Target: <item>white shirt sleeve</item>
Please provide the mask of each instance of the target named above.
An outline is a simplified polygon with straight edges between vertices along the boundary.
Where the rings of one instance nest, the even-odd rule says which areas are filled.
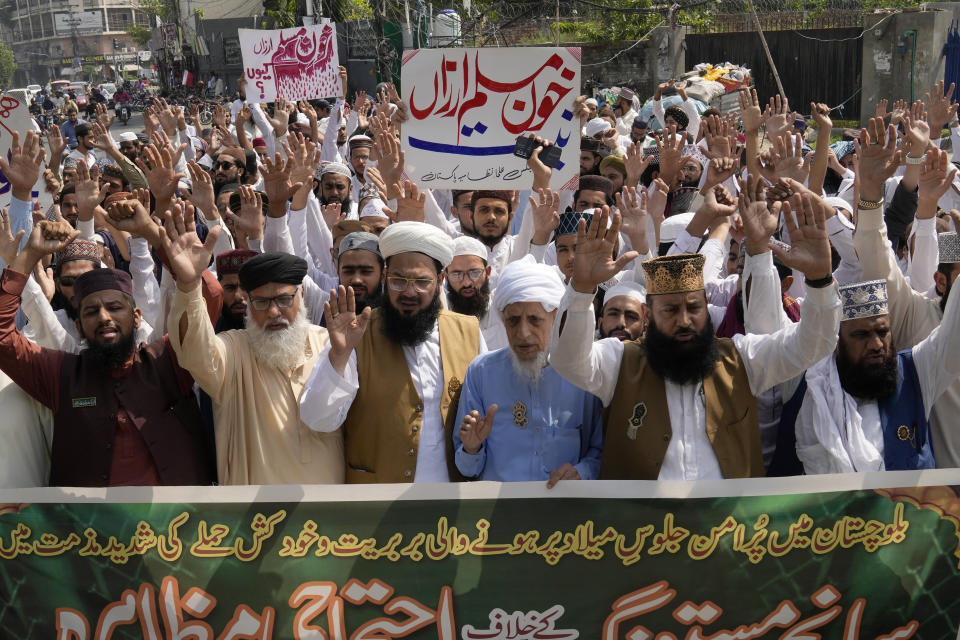
[[[685,130],[696,138],[700,129],[701,118],[694,103],[688,98],[681,103],[680,107],[688,117],[689,121]]]
[[[296,253],[294,249],[291,234],[287,222],[287,216],[277,218],[268,216],[265,222],[263,240],[264,252],[282,252],[294,255],[302,255]]]
[[[328,119],[327,128],[323,135],[323,139],[321,155],[321,162],[334,162],[339,160],[339,151],[336,143],[338,138],[339,124],[344,101],[338,97]]]
[[[664,110],[662,100],[653,99],[652,113],[662,128],[664,125]]]
[[[351,353],[342,377],[335,371],[329,361],[329,342],[318,359],[303,389],[299,402],[301,419],[313,430],[323,432],[333,432],[343,424],[359,388],[356,353]]]
[[[450,237],[455,239],[461,235],[454,225],[448,220],[437,202],[432,190],[426,188],[425,193],[425,222],[434,226],[442,230]]]
[[[142,320],[149,324],[153,329],[153,334],[149,336],[149,340],[160,338],[165,331],[165,319],[161,302],[161,296],[159,283],[154,275],[155,263],[151,254],[148,242],[144,238],[132,237],[128,240],[131,258],[129,267],[136,305],[141,311]]]
[[[744,309],[744,321],[745,331],[749,334],[770,334],[792,324],[783,308],[781,287],[779,275],[774,265],[772,252],[768,251],[755,256],[746,255],[742,278],[744,283],[750,283],[748,296],[747,287],[743,287]]]
[[[928,219],[915,219],[913,229],[915,233],[913,250],[906,274],[910,281],[911,287],[916,291],[925,292],[935,285],[933,274],[937,270],[939,259],[939,249],[936,225],[936,217]]]
[[[42,347],[72,353],[79,353],[79,343],[64,328],[59,321],[49,302],[44,295],[39,285],[31,275],[28,279],[25,287],[21,295],[21,307],[28,323],[23,332],[26,337]]]
[[[745,336],[735,335],[733,340],[744,362],[752,393],[756,395],[774,386],[797,376],[833,352],[837,344],[841,310],[841,306],[836,284],[821,288],[808,288],[801,312],[801,320],[772,334],[765,335],[749,334]]]
[[[266,153],[271,160],[276,152],[276,137],[272,127],[269,122],[259,103],[254,103],[249,105],[251,113],[251,118],[256,126],[260,131],[266,145]],[[233,121],[236,121],[234,116]]]
[[[830,242],[842,259],[834,274],[837,284],[843,285],[861,281],[861,267],[853,243],[854,225],[843,215],[839,213],[827,219],[826,227]]]
[[[600,398],[604,406],[609,405],[615,390],[623,354],[623,344],[618,338],[610,338],[594,341],[595,319],[592,306],[594,295],[578,293],[569,284],[561,302],[554,327],[552,346],[550,350],[550,363],[563,377],[576,386]],[[560,323],[565,314],[565,321]]]
[[[913,355],[922,391],[925,413],[928,418],[932,406],[944,391],[956,380],[960,377],[960,360],[957,356],[960,348],[960,295],[949,295],[941,323],[923,340],[913,347]]]

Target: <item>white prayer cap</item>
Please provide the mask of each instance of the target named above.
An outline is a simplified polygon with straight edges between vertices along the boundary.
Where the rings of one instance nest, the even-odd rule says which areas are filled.
[[[328,124],[329,118],[330,117],[325,117],[327,118],[323,118],[318,121],[318,129],[320,130],[321,134],[322,135],[326,130]]]
[[[385,260],[397,254],[412,252],[422,253],[440,262],[443,268],[448,266],[453,257],[453,240],[445,233],[433,225],[419,222],[405,221],[389,225],[380,235],[379,242],[381,252]]]
[[[667,217],[661,224],[660,231],[660,243],[673,243],[679,236],[680,232],[684,230],[692,220],[695,214],[694,212],[687,212]]]
[[[644,287],[636,282],[628,281],[622,281],[615,286],[607,290],[604,296],[604,306],[610,301],[617,297],[624,296],[635,300],[641,303],[646,303],[646,291]]]
[[[489,258],[489,252],[487,248],[483,243],[476,239],[468,236],[460,236],[454,240],[454,257],[459,256],[467,256],[469,255],[476,256],[487,262]]]
[[[200,165],[207,169],[212,169],[213,165],[213,160],[210,155],[205,154],[196,162]]]
[[[584,101],[586,105],[590,105],[594,107],[598,107],[598,101],[594,98],[588,98]]]
[[[826,203],[835,209],[842,209],[852,215],[853,211],[851,204],[846,200],[842,198],[833,196],[835,197],[828,197],[824,199],[825,203]]]
[[[296,115],[296,123],[304,125],[309,125],[309,120],[307,116],[303,113],[298,111]]]
[[[389,216],[383,211],[385,204],[378,196],[377,198],[373,198],[368,201],[360,212],[358,218],[370,217],[374,217],[389,218]]]
[[[138,139],[136,133],[132,132],[123,132],[118,135],[118,142],[136,142]]]
[[[880,279],[856,283],[839,287],[839,294],[842,304],[842,321],[885,315],[889,314],[886,279]]]
[[[598,118],[594,118],[588,121],[584,127],[584,132],[586,136],[595,138],[599,134],[608,129],[612,128],[609,122],[599,117]]]
[[[334,173],[351,178],[352,174],[350,168],[344,164],[336,162],[329,162],[319,168],[319,175],[322,176],[329,173]]]
[[[533,256],[528,254],[521,259],[510,263],[502,271],[494,294],[493,305],[501,315],[506,306],[516,302],[539,302],[548,313],[557,309],[565,293],[565,286],[557,270],[549,265],[538,263]]]

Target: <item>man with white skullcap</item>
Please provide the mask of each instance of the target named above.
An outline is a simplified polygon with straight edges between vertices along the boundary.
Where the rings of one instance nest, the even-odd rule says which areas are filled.
[[[352,185],[351,179],[352,175],[350,167],[340,162],[331,162],[320,166],[317,172],[317,182],[314,192],[321,205],[340,204],[341,210],[346,212],[349,218],[356,219],[358,212],[356,208],[357,204],[351,197]]]
[[[331,432],[343,425],[345,441],[348,483],[416,482],[446,482],[459,479],[453,460],[452,435],[461,388],[468,364],[486,349],[476,318],[443,310],[439,305],[445,270],[453,258],[453,241],[442,231],[430,224],[406,221],[391,225],[379,236],[379,249],[385,261],[384,277],[386,293],[379,308],[357,313],[352,288],[341,285],[324,308],[331,346],[320,356],[300,398],[300,418],[317,432]]]
[[[897,352],[893,345],[890,316],[892,305],[888,299],[886,280],[873,280],[840,287],[843,312],[836,352],[809,369],[804,376],[793,383],[796,387],[791,399],[784,406],[773,472],[779,475],[925,469],[936,467],[928,417],[935,401],[960,374],[960,308],[960,300],[952,299],[948,304],[941,324],[914,347]],[[785,399],[789,390],[785,384],[783,388]]]
[[[643,337],[646,328],[647,318],[647,312],[645,308],[646,296],[645,288],[641,285],[630,281],[624,281],[606,291],[600,316],[597,321],[597,327],[599,338],[615,337],[622,341],[636,340]]]
[[[378,235],[390,224],[390,220],[385,211],[386,204],[382,199],[378,188],[372,184],[368,184],[359,189],[357,201],[358,205],[359,217],[362,220],[372,228],[374,233]]]
[[[548,480],[548,488],[565,479],[596,479],[599,474],[603,437],[600,401],[563,379],[548,363],[547,349],[565,287],[557,271],[528,256],[507,266],[501,276],[494,298],[495,311],[502,316],[510,347],[482,354],[469,366],[458,412],[459,429],[454,438],[457,467],[465,476],[482,480],[505,481]]]
[[[506,338],[499,314],[490,311],[491,289],[491,267],[488,263],[488,249],[483,243],[473,237],[461,236],[454,240],[454,257],[446,269],[446,285],[447,307],[457,313],[477,317],[488,349],[493,351],[507,345]]]
[[[864,279],[886,279],[890,310],[890,330],[894,347],[899,350],[909,348],[921,342],[944,320],[946,307],[955,295],[951,295],[952,286],[960,273],[960,243],[955,233],[938,234],[939,257],[937,270],[933,275],[940,300],[930,299],[912,289],[899,267],[896,255],[891,247],[882,208],[870,209],[859,206],[854,243]],[[936,453],[938,467],[960,467],[960,429],[956,429],[960,406],[960,380],[954,380],[948,389],[939,397],[930,414],[933,448]],[[918,198],[916,217],[918,221],[936,216],[937,200],[924,197],[922,186]],[[945,171],[944,180],[949,178]]]

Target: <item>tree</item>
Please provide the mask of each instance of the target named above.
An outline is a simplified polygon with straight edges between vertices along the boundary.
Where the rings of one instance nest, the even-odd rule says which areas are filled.
[[[132,24],[125,27],[125,32],[132,38],[134,42],[142,48],[146,47],[151,42],[151,31],[144,27]]]
[[[155,16],[159,17],[164,23],[176,16],[177,11],[175,6],[173,0],[138,0],[139,8],[152,17]]]
[[[0,42],[0,88],[7,88],[12,80],[15,71],[17,66],[13,52],[4,42]]]

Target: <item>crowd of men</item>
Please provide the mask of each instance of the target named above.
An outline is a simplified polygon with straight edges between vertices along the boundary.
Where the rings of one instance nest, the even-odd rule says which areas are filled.
[[[701,111],[672,80],[655,89],[652,122],[640,117],[638,96],[624,88],[612,104],[581,95],[570,107],[582,124],[579,189],[555,192],[540,154],[552,142],[535,137],[527,190],[429,190],[405,180],[400,135],[408,110],[392,85],[353,100],[247,103],[241,78],[232,108],[217,107],[207,128],[196,113],[159,100],[144,113],[144,133],[111,134],[112,116],[101,106],[89,122],[19,133],[1,167],[13,195],[0,220],[0,399],[0,487],[498,481],[621,479],[695,480],[960,466],[960,297],[949,293],[960,269],[960,180],[940,142],[945,128],[960,145],[954,89],[936,85],[923,101],[877,105],[876,117],[831,145],[830,108],[812,103],[810,117],[798,116],[779,95],[762,105],[755,92],[742,91],[738,112]],[[38,180],[56,199],[48,212],[30,197]]]

